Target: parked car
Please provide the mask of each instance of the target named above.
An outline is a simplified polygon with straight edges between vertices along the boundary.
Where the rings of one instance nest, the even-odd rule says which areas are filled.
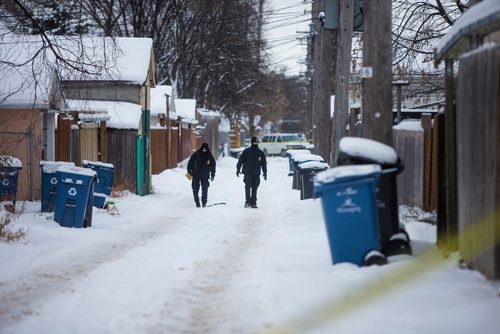
[[[260,147],[266,155],[280,155],[286,158],[288,149],[305,149],[308,143],[299,137],[299,135],[291,133],[274,133],[272,134],[268,134],[263,136],[260,143]]]

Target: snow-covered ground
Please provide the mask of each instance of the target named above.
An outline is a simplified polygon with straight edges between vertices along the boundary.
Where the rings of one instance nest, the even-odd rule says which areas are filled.
[[[209,190],[209,203],[224,202],[228,204],[195,209],[190,187],[182,169],[170,170],[153,177],[154,195],[142,197],[129,194],[116,200],[117,216],[106,210],[93,209],[93,227],[85,229],[62,228],[52,220],[52,214],[39,213],[40,203],[21,202],[10,226],[11,230],[24,229],[28,233],[23,240],[11,243],[0,242],[0,333],[265,333],[455,333],[497,334],[500,330],[500,283],[488,281],[477,272],[460,268],[457,255],[436,261],[425,261],[429,254],[436,254],[436,226],[420,221],[416,211],[401,207],[402,218],[411,237],[414,256],[391,257],[387,266],[360,267],[346,263],[331,265],[320,200],[299,200],[299,191],[291,189],[287,158],[269,158],[268,180],[261,183],[257,209],[245,209],[243,181],[235,176],[236,159],[224,158],[218,161],[216,177]]]

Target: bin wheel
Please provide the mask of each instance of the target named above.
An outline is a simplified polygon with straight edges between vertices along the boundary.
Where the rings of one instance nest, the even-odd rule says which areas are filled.
[[[282,149],[281,152],[281,157],[287,157],[287,151],[284,149]]]
[[[389,239],[385,244],[382,251],[386,256],[403,255],[404,254],[408,255],[412,255],[412,251],[408,235],[404,229],[402,232],[394,234]]]
[[[385,255],[378,251],[374,250],[367,253],[367,254],[364,259],[364,266],[378,265],[382,265],[387,264],[387,259]]]

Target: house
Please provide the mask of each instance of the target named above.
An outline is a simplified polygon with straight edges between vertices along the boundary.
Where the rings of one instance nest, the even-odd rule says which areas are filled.
[[[155,62],[151,38],[128,38],[124,37],[114,38],[93,38],[89,37],[78,40],[60,41],[66,45],[62,54],[71,61],[77,61],[76,56],[84,55],[84,59],[76,63],[82,68],[79,72],[67,67],[61,72],[61,82],[65,97],[71,101],[79,101],[72,104],[72,110],[67,110],[69,114],[76,112],[73,117],[73,125],[83,130],[88,125],[87,118],[82,119],[77,115],[91,110],[81,101],[89,101],[91,106],[104,107],[97,102],[108,101],[104,108],[111,113],[111,123],[101,123],[99,126],[107,139],[101,144],[106,153],[97,155],[100,160],[114,164],[116,176],[114,186],[124,187],[141,195],[149,194],[151,189],[150,142],[150,91],[155,85]],[[69,155],[70,147],[61,143],[58,147],[57,156],[65,158]],[[137,108],[142,111],[138,122],[129,122],[129,117],[135,120]],[[75,163],[80,164],[83,157],[77,155]],[[65,135],[58,135],[62,142],[67,136],[68,129]],[[68,114],[60,114],[59,118],[66,119]],[[94,123],[104,121],[95,119]],[[80,148],[85,145],[77,144]]]
[[[45,48],[41,40],[35,36],[3,35],[0,50],[0,77],[0,155],[8,155],[16,157],[21,160],[23,168],[19,175],[17,196],[17,200],[40,200],[40,191],[41,173],[39,165],[41,160],[53,160],[55,156],[54,122],[55,116],[64,106],[64,98],[61,87],[59,74],[53,65],[53,57]]]

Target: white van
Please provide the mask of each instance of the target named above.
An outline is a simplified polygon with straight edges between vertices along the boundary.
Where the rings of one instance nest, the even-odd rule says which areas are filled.
[[[280,155],[286,158],[288,149],[305,149],[308,143],[300,138],[297,134],[289,133],[275,133],[269,134],[263,136],[259,144],[260,147],[266,155]]]

